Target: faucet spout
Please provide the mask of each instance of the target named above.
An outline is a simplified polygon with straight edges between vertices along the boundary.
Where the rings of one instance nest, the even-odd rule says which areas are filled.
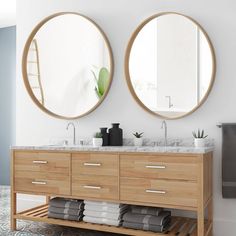
[[[167,124],[165,120],[163,120],[161,128],[162,130],[163,128],[165,133],[164,134],[164,145],[167,146]]]
[[[70,122],[67,124],[66,130],[67,129],[68,130],[71,125],[73,128],[73,145],[76,145],[76,129],[74,123]]]

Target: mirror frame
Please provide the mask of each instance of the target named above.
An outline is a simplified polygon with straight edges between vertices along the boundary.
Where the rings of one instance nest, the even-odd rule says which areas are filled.
[[[29,36],[24,47],[22,59],[22,72],[24,84],[27,91],[29,95],[33,101],[37,106],[39,108],[47,114],[56,118],[68,120],[74,120],[87,115],[96,109],[103,102],[107,95],[110,90],[111,85],[112,83],[114,71],[114,61],[112,49],[109,41],[108,38],[104,32],[97,23],[88,17],[82,14],[75,12],[61,12],[54,14],[47,17],[37,24],[32,31]],[[30,45],[33,39],[42,26],[52,19],[59,16],[65,15],[68,14],[72,14],[77,15],[86,19],[87,20],[96,27],[103,37],[108,50],[109,55],[110,67],[110,72],[109,85],[105,93],[95,106],[86,112],[78,116],[72,117],[68,117],[59,115],[49,110],[41,104],[35,96],[30,86],[30,84],[28,80],[27,71],[27,58]]]
[[[209,95],[212,89],[215,80],[216,70],[216,58],[214,48],[212,43],[208,35],[201,25],[196,21],[192,18],[186,15],[180,13],[174,12],[163,12],[161,13],[155,14],[143,21],[136,29],[131,36],[126,49],[124,65],[125,71],[126,82],[131,93],[133,97],[136,101],[142,108],[150,113],[155,115],[163,119],[170,120],[178,119],[182,118],[191,114],[195,111],[205,102]],[[158,114],[151,110],[146,106],[143,103],[139,98],[136,93],[133,87],[130,74],[129,65],[130,55],[133,44],[140,31],[142,30],[144,26],[154,19],[169,14],[173,14],[185,17],[186,19],[191,21],[198,26],[206,38],[207,41],[210,48],[212,61],[212,71],[211,80],[208,88],[203,98],[202,98],[200,103],[191,110],[183,115],[176,117],[169,117]]]

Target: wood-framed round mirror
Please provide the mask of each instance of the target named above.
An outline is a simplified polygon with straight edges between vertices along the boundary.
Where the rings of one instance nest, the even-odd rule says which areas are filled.
[[[204,29],[193,19],[185,15],[173,12],[165,12],[151,16],[139,25],[132,35],[127,47],[125,59],[125,68],[126,80],[131,93],[140,106],[149,112],[165,119],[179,119],[192,113],[202,105],[207,98],[212,88],[214,82],[216,70],[216,62],[214,49],[209,37]]]
[[[107,37],[100,27],[94,21],[83,15],[73,12],[62,12],[50,16],[43,20],[34,28],[26,42],[24,49],[22,61],[22,71],[24,83],[29,94],[36,105],[43,111],[52,116],[63,119],[75,119],[87,115],[98,107],[102,102],[106,96],[110,88],[113,76],[114,67],[112,50]]]

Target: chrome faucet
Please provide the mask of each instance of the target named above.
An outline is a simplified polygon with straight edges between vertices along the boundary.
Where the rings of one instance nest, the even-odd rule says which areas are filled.
[[[66,127],[67,131],[71,125],[73,128],[73,145],[76,145],[76,130],[75,126],[73,122],[69,122],[67,125],[67,129]]]
[[[163,120],[162,124],[161,129],[164,129],[165,133],[164,145],[167,146],[167,124],[165,120]]]

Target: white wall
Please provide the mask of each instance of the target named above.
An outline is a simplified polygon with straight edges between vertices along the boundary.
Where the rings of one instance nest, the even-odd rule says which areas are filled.
[[[115,69],[114,80],[109,94],[101,106],[91,114],[79,120],[78,137],[84,137],[89,136],[100,127],[108,125],[112,122],[121,122],[125,137],[131,137],[131,131],[144,131],[146,137],[161,137],[164,131],[160,130],[161,119],[142,110],[134,100],[129,92],[125,82],[123,65],[125,48],[131,34],[138,24],[151,15],[163,11],[176,11],[189,15],[199,22],[207,31],[215,47],[218,67],[215,85],[206,103],[193,114],[185,118],[168,122],[170,136],[190,137],[192,130],[199,127],[205,128],[210,137],[214,138],[216,146],[214,154],[214,222],[215,236],[236,235],[236,200],[223,200],[221,196],[221,131],[215,126],[219,122],[235,122],[236,116],[236,110],[235,106],[236,96],[235,90],[236,86],[236,72],[235,68],[236,60],[236,17],[235,13],[236,2],[232,0],[158,0],[121,0],[117,1],[105,0],[53,0],[49,1],[35,0],[20,0],[17,7],[17,20],[18,72],[17,83],[16,140],[18,145],[40,143],[52,136],[66,136],[66,121],[54,119],[43,113],[32,103],[24,88],[21,76],[21,58],[23,47],[27,37],[35,24],[50,14],[61,11],[77,11],[94,19],[106,32],[113,48],[115,61]]]

